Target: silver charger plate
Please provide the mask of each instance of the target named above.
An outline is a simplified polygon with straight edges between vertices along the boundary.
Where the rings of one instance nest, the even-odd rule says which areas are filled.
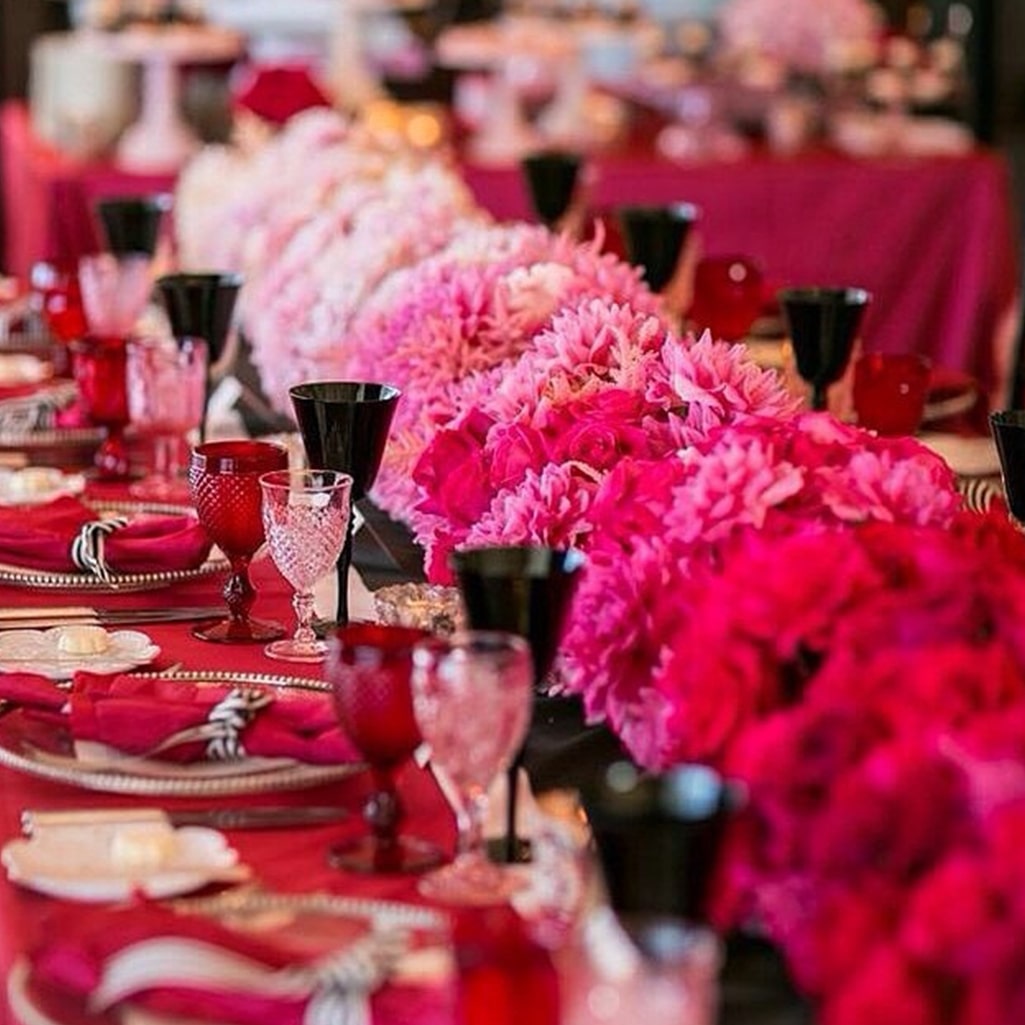
[[[193,581],[215,574],[227,572],[230,567],[228,560],[218,552],[214,552],[202,565],[188,569],[135,573],[113,574],[108,581],[84,572],[60,572],[41,570],[0,562],[0,583],[32,589],[86,591],[102,593],[119,593],[152,590],[180,583]],[[99,513],[109,513],[113,515],[195,515],[195,510],[190,506],[182,504],[135,501],[105,500],[87,502]]]
[[[94,791],[141,796],[221,797],[306,788],[345,778],[363,769],[362,762],[339,765],[315,765],[286,760],[256,759],[233,762],[208,762],[185,765],[150,762],[151,767],[159,765],[160,775],[133,766],[127,758],[124,766],[79,764],[71,751],[53,751],[53,746],[68,737],[55,736],[53,728],[32,731],[22,720],[16,705],[0,711],[0,766],[50,781]],[[195,684],[230,685],[245,688],[327,692],[328,684],[314,679],[265,674],[212,671],[180,671],[171,673],[138,673],[133,676]]]

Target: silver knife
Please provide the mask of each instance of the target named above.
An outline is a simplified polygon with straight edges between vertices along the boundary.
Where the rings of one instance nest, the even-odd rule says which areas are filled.
[[[6,607],[0,608],[0,629],[23,629],[75,625],[119,625],[187,621],[217,618],[225,613],[223,606],[208,606],[108,609],[80,606]]]
[[[175,826],[203,826],[222,830],[243,829],[275,829],[327,824],[343,821],[348,815],[346,808],[331,806],[282,806],[273,805],[235,808],[176,809],[170,810],[149,808],[129,809],[24,810],[21,815],[21,831],[29,837],[40,829],[98,824],[152,822],[166,821]]]

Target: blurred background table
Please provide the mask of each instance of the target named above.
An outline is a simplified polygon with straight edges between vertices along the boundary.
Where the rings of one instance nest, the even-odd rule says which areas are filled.
[[[675,164],[638,149],[594,159],[588,197],[591,209],[610,216],[618,205],[631,202],[659,204],[686,200],[701,207],[700,232],[705,255],[741,254],[757,262],[773,285],[808,284],[859,285],[874,295],[863,329],[866,348],[876,351],[916,351],[931,356],[938,365],[970,373],[987,393],[1004,377],[1013,327],[1018,261],[1008,168],[1002,155],[984,148],[960,157],[857,159],[820,151],[786,159],[763,155],[728,163]],[[480,201],[501,218],[530,218],[529,199],[517,168],[467,166],[467,180]]]
[[[874,298],[863,331],[866,348],[877,351],[916,351],[931,356],[938,365],[971,374],[988,394],[1007,376],[1019,271],[1009,170],[1003,155],[983,148],[962,156],[857,159],[819,151],[788,158],[756,155],[732,162],[678,164],[659,157],[642,145],[633,145],[592,158],[587,201],[593,212],[610,217],[622,203],[689,201],[701,206],[701,241],[705,254],[741,254],[758,262],[772,284],[847,284],[869,288]],[[77,161],[35,137],[26,107],[15,100],[0,108],[3,202],[7,233],[1,268],[23,276],[38,258],[67,263],[98,247],[92,207],[101,195],[146,193],[173,187],[172,174],[132,174],[105,160]],[[533,217],[518,165],[487,166],[465,163],[468,184],[484,206],[501,219]]]

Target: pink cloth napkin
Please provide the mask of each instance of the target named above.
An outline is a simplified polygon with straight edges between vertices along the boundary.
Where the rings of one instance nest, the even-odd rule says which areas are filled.
[[[42,939],[29,954],[35,988],[79,1000],[92,1012],[102,1012],[126,1002],[161,1014],[240,1025],[301,1025],[314,1000],[329,1004],[321,1012],[335,1011],[330,1020],[361,1020],[344,1016],[342,1004],[350,1015],[366,1008],[370,993],[382,983],[405,941],[393,936],[374,940],[361,924],[339,918],[337,934],[322,935],[316,942],[302,935],[302,923],[271,932],[243,932],[205,916],[181,914],[156,905],[140,904],[113,910],[77,907],[52,914],[42,930]],[[424,1022],[442,1020],[436,1012],[422,1017],[391,1019]],[[239,971],[235,978],[226,969],[230,959]]]
[[[25,568],[55,572],[83,571],[72,556],[73,545],[85,526],[98,520],[96,511],[74,497],[62,497],[33,508],[29,516],[23,508],[12,507],[0,508],[0,561]],[[103,556],[108,568],[119,573],[144,573],[198,568],[208,558],[212,543],[197,518],[191,514],[175,515],[136,514],[127,517],[128,523],[103,536]]]
[[[74,741],[99,743],[123,753],[179,763],[247,757],[286,758],[309,764],[346,764],[361,760],[339,725],[329,693],[270,689],[258,691],[262,705],[252,704],[252,692],[222,684],[203,684],[164,679],[144,678],[128,674],[104,675],[81,672],[74,675],[70,692],[56,688],[50,679],[27,673],[0,674],[0,697],[22,707],[29,716],[52,720],[69,729]]]

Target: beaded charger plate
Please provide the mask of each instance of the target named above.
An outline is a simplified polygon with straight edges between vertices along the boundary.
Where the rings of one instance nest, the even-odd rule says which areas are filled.
[[[36,777],[89,790],[143,796],[217,797],[306,788],[345,778],[364,768],[362,763],[315,765],[284,758],[251,758],[183,764],[115,754],[88,760],[74,749],[69,731],[27,717],[17,705],[9,704],[0,709],[0,765]],[[314,679],[263,674],[210,671],[181,671],[170,673],[135,673],[133,678],[177,681],[192,685],[233,686],[246,691],[326,692],[328,684]]]
[[[378,961],[384,980],[406,980],[418,985],[437,983],[450,975],[452,965],[447,946],[448,916],[431,908],[391,900],[342,896],[324,893],[274,893],[243,886],[207,897],[183,897],[170,903],[179,912],[210,917],[239,932],[301,936],[301,947],[329,945],[337,971],[343,971],[350,962],[361,974],[366,972],[370,957]],[[36,983],[28,958],[16,959],[7,978],[7,997],[10,1008],[24,1025],[87,1025],[131,1019],[158,1025],[173,1025],[171,1019],[134,1008],[124,1015],[99,1015],[68,995],[56,993]],[[173,1023],[183,1025],[196,1020],[175,1016]]]
[[[111,593],[152,590],[229,571],[230,564],[222,554],[215,550],[201,566],[184,569],[134,573],[111,573],[107,580],[86,572],[66,572],[39,570],[0,561],[0,584],[46,590],[66,590]],[[145,514],[162,515],[196,515],[192,506],[176,504],[123,501],[88,502],[99,516],[114,515],[128,516]]]

